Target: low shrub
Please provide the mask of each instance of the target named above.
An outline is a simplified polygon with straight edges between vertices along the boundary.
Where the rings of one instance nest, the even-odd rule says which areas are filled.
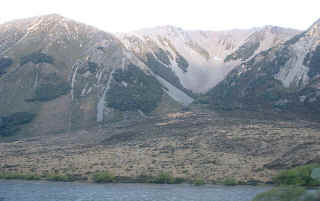
[[[99,183],[111,183],[116,181],[115,178],[115,176],[107,171],[103,171],[105,172],[99,172],[94,174],[92,178],[94,182]]]
[[[55,181],[68,182],[75,181],[75,180],[72,175],[56,174],[50,174],[46,176],[46,180],[51,181]]]
[[[320,166],[319,164],[309,164],[311,165],[307,165],[301,166],[287,170],[280,172],[277,176],[273,178],[273,182],[276,184],[281,185],[292,185],[311,186],[316,186],[320,185],[320,180],[316,179],[317,178],[312,178],[312,171],[315,169],[319,168]]]
[[[173,177],[170,173],[162,172],[159,175],[155,176],[144,175],[140,175],[140,176],[136,178],[138,182],[136,183],[146,183],[163,184],[179,184],[188,182],[189,181],[184,178],[180,177]]]
[[[153,183],[160,184],[174,184],[175,182],[175,178],[170,174],[165,172],[161,172],[160,174],[153,179]]]
[[[236,179],[232,178],[226,178],[226,179],[222,181],[223,186],[224,185],[231,186],[238,185],[239,183]]]
[[[158,176],[154,177],[153,178],[151,182],[153,183],[160,184],[180,184],[186,182],[186,179],[184,178],[178,177],[174,177],[169,173],[165,172],[161,172]]]
[[[255,197],[253,201],[301,201],[302,198],[305,192],[306,192],[304,188],[303,187],[291,186],[281,186],[283,187],[274,188],[269,191],[259,194]]]
[[[186,181],[186,179],[185,178],[177,177],[175,178],[174,179],[174,184],[179,184],[187,182]]]
[[[11,180],[11,179],[28,180],[39,180],[42,178],[38,175],[29,173],[24,173],[8,172],[2,172],[4,173],[0,173],[0,179],[6,179]]]
[[[198,186],[206,184],[204,183],[206,182],[202,179],[198,178],[199,179],[195,179],[192,183],[192,184]]]

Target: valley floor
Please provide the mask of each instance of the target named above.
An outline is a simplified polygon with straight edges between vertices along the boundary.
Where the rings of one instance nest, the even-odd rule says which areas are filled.
[[[207,181],[220,181],[228,178],[232,178],[241,181],[259,180],[265,182],[269,181],[280,169],[302,164],[320,161],[320,127],[318,123],[290,118],[277,118],[273,114],[257,116],[253,114],[242,112],[225,113],[193,111],[180,113],[169,114],[165,117],[154,117],[137,121],[129,121],[105,125],[95,128],[68,133],[28,138],[12,142],[0,142],[0,172],[17,172],[43,174],[56,173],[77,175],[83,177],[87,177],[98,171],[108,171],[118,176],[132,177],[157,175],[161,172],[167,172],[176,177],[191,179],[201,178]]]

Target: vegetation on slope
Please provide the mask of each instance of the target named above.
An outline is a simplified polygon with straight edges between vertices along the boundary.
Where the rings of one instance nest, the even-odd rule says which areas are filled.
[[[202,102],[209,102],[213,107],[224,108],[229,108],[231,109],[241,107],[254,107],[260,105],[274,105],[275,102],[290,95],[284,88],[279,80],[275,79],[274,77],[280,70],[280,69],[290,58],[288,49],[286,47],[275,50],[269,49],[269,50],[262,52],[247,62],[237,67],[227,76],[225,80],[221,82],[214,88],[207,93],[203,99]]]
[[[299,40],[305,36],[306,32],[303,32],[294,36],[290,39],[285,42],[284,44],[285,46],[289,46],[294,44],[299,41]]]
[[[108,92],[107,91],[106,99],[108,106],[117,109],[121,111],[135,111],[140,110],[146,113],[150,113],[156,108],[160,101],[163,94],[162,88],[160,84],[153,76],[145,74],[140,68],[132,64],[130,64],[126,70],[119,69],[114,72],[113,76],[114,80],[111,82],[111,86]]]
[[[154,52],[157,58],[163,63],[167,65],[170,65],[171,64],[169,56],[172,58],[172,55],[169,53],[171,52],[165,51],[161,48],[157,48]]]
[[[146,63],[153,72],[169,82],[170,83],[178,88],[181,88],[182,86],[179,79],[174,73],[171,69],[159,62],[151,53],[147,53],[146,55],[147,59]]]
[[[310,77],[314,77],[316,75],[320,73],[320,65],[319,67],[320,61],[320,45],[318,45],[314,51],[310,53],[310,52],[307,54],[304,60],[304,65],[305,65],[309,66],[310,70],[309,70],[308,74]]]
[[[91,74],[92,73],[96,73],[98,68],[98,64],[94,62],[88,61],[88,68]]]
[[[7,68],[11,66],[13,62],[14,61],[10,58],[0,58],[0,75],[6,73]]]
[[[146,55],[147,59],[146,64],[155,74],[161,77],[177,88],[181,90],[190,96],[194,98],[195,94],[193,94],[191,90],[189,90],[185,89],[181,83],[179,78],[178,77],[172,70],[172,69],[166,66],[157,60],[151,53],[147,53]],[[187,64],[183,64],[181,65],[185,65]]]
[[[233,53],[227,56],[224,61],[227,62],[234,60],[236,60],[241,59],[239,60],[244,61],[250,58],[255,52],[259,47],[260,46],[260,42],[258,41],[249,41],[247,42],[241,46]]]
[[[9,136],[13,135],[20,130],[20,129],[22,125],[30,123],[35,117],[36,115],[32,113],[24,112],[18,112],[20,113],[15,113],[11,115],[3,117],[0,117],[0,136],[6,137]]]
[[[69,83],[61,78],[55,73],[53,73],[43,77],[42,80],[35,90],[35,93],[33,98],[25,100],[28,101],[49,101],[57,98],[68,93],[70,91],[71,87]]]
[[[201,47],[198,43],[190,41],[191,42],[186,43],[186,45],[187,45],[196,52],[200,54],[202,56],[207,60],[211,59],[210,58],[210,55],[208,51]]]
[[[54,60],[53,57],[50,56],[40,52],[34,52],[28,55],[26,55],[20,58],[20,65],[23,65],[29,62],[31,62],[35,64],[44,63],[46,63],[53,64]]]
[[[32,100],[41,101],[49,101],[55,99],[60,96],[67,94],[70,91],[70,87],[69,83],[60,81],[62,82],[60,82],[55,84],[51,83],[46,83],[42,84],[38,87],[37,88],[35,92],[35,98]]]
[[[177,65],[178,63],[178,67],[179,67],[185,72],[187,72],[187,70],[189,66],[189,64],[185,58],[179,54],[177,54],[176,61]]]

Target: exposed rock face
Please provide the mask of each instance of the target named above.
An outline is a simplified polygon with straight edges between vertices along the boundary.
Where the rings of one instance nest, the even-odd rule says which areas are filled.
[[[320,40],[319,33],[319,22],[317,22],[306,31],[297,35],[289,40],[274,47],[260,53],[237,67],[220,83],[208,93],[211,104],[216,106],[225,108],[246,107],[275,107],[279,109],[302,110],[310,110],[317,109],[319,104],[318,97],[320,95],[319,88],[319,70],[318,72],[320,50],[319,45]]]
[[[295,35],[299,31],[269,26],[263,28],[246,30],[241,30],[219,31],[215,32],[211,31],[186,31],[176,27],[166,26],[143,30],[119,35],[126,47],[133,52],[149,66],[153,72],[180,89],[186,89],[197,93],[206,91],[225,78],[225,77],[239,62],[247,59],[260,52],[276,45]]]
[[[251,34],[239,48],[234,52],[226,57],[225,61],[237,60],[240,59],[241,61],[245,61],[251,58],[255,55],[259,53],[277,45],[287,40],[293,36],[299,33],[297,30],[283,28],[279,27],[271,26],[265,26],[265,27]]]

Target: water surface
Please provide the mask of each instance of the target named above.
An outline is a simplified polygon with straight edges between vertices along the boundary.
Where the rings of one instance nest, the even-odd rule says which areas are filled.
[[[198,187],[185,184],[175,185],[136,184],[99,184],[77,183],[46,182],[44,181],[29,181],[7,180],[0,180],[0,201],[251,201],[254,196],[259,193],[270,189],[270,187],[237,186],[233,187],[220,186],[216,185],[207,185]]]

